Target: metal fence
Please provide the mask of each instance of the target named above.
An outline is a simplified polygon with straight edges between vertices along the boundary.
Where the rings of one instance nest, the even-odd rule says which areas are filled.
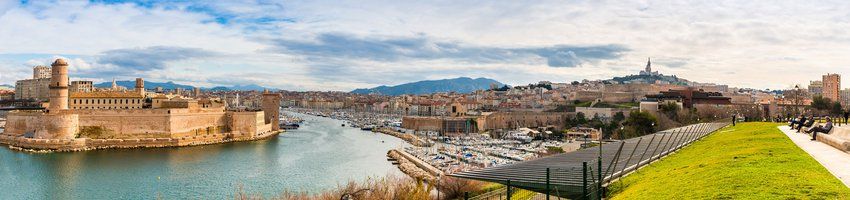
[[[668,155],[730,124],[731,119],[724,122],[702,123],[685,126],[625,140],[608,142],[602,145],[577,151],[520,163],[475,171],[457,173],[450,176],[500,183],[505,186],[496,190],[473,196],[466,194],[463,199],[483,200],[538,199],[601,199],[605,194],[605,189],[608,184],[636,170]]]

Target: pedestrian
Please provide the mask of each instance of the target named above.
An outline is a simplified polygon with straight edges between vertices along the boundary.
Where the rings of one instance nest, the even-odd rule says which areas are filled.
[[[737,115],[733,115],[732,120],[733,127],[734,126],[736,126],[737,119]]]
[[[850,111],[845,111],[843,116],[844,118],[844,123],[846,126],[848,122],[848,118],[850,118]]]

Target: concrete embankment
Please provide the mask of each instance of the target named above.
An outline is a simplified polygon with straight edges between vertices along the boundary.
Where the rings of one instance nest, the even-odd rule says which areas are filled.
[[[0,144],[8,145],[12,149],[35,152],[51,152],[82,151],[100,149],[127,148],[151,148],[192,146],[256,140],[265,139],[277,135],[283,131],[268,131],[270,132],[260,133],[255,135],[243,134],[239,135],[233,134],[213,134],[201,135],[177,138],[151,138],[129,139],[92,139],[88,138],[66,139],[37,139],[6,135],[0,135]]]
[[[397,160],[399,164],[399,169],[406,174],[414,178],[418,179],[425,180],[432,183],[437,180],[437,177],[441,176],[442,172],[438,169],[423,161],[403,151],[393,149],[388,152],[388,157]]]
[[[373,131],[378,132],[393,136],[402,139],[415,146],[420,147],[425,147],[430,145],[429,143],[422,139],[412,134],[407,133],[403,133],[393,130],[389,128],[378,128]]]

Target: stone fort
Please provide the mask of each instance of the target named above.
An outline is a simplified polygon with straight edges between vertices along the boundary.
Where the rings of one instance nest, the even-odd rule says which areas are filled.
[[[74,101],[69,100],[68,65],[64,59],[57,59],[52,65],[49,86],[49,102],[46,110],[30,111],[13,111],[8,114],[5,131],[0,136],[0,143],[23,149],[69,151],[110,148],[164,147],[196,145],[261,139],[276,135],[280,132],[279,125],[279,109],[280,95],[276,93],[263,92],[262,109],[254,111],[248,110],[231,111],[226,109],[223,103],[218,104],[190,99],[165,100],[150,108],[138,107],[138,102],[126,97],[144,97],[144,90],[141,79],[137,79],[135,96],[123,94],[105,92],[95,95],[90,94]],[[109,101],[111,106],[93,106],[79,105],[68,108],[70,104],[90,101],[99,105]]]

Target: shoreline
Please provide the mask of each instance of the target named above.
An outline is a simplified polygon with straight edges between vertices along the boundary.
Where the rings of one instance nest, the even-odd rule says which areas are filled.
[[[377,132],[389,135],[403,140],[414,146],[419,147],[426,147],[430,146],[429,144],[417,136],[413,135],[414,134],[403,133],[396,131],[392,130],[389,128],[383,127],[385,128],[378,128],[373,130],[373,132]]]
[[[88,138],[68,139],[40,139],[26,138],[19,136],[13,136],[0,134],[0,143],[12,150],[37,153],[71,152],[110,149],[156,148],[183,147],[209,145],[249,141],[253,141],[266,139],[284,132],[283,129],[278,131],[271,131],[255,135],[215,134],[177,138],[158,138],[114,139],[92,139]]]
[[[410,177],[415,179],[424,180],[428,182],[433,183],[439,179],[436,179],[444,174],[439,170],[423,161],[401,150],[393,149],[387,152],[387,157],[396,160],[398,163],[398,169]]]

